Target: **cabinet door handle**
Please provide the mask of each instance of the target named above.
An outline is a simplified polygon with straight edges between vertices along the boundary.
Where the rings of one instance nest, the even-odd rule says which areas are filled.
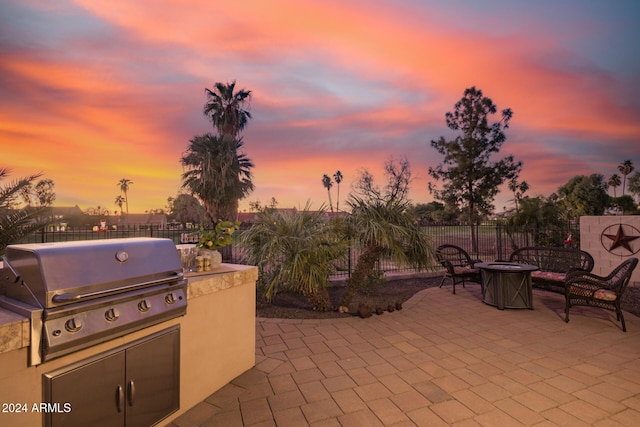
[[[130,380],[128,384],[128,400],[129,406],[133,406],[134,405],[135,395],[135,385],[133,380]]]
[[[117,410],[119,414],[123,411],[124,401],[124,391],[122,386],[118,384],[117,389]]]

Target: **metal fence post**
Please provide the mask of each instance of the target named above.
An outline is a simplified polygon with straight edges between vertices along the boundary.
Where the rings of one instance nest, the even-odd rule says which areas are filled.
[[[496,250],[498,258],[502,260],[506,258],[503,253],[502,236],[502,223],[498,222],[496,224]]]
[[[351,276],[352,268],[351,261],[352,251],[352,247],[353,246],[349,245],[348,252],[348,278],[352,277]]]

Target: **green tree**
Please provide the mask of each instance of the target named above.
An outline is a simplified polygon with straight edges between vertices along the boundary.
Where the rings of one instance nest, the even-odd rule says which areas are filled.
[[[592,215],[597,216],[602,215],[609,204],[609,197],[607,194],[607,185],[602,174],[593,174],[589,176],[582,175],[573,177],[564,185],[558,189],[558,194],[560,207],[563,214],[567,220],[576,219],[581,216]]]
[[[506,139],[504,131],[508,127],[512,114],[510,109],[502,110],[500,121],[489,124],[489,117],[497,112],[497,108],[490,98],[484,97],[481,91],[473,87],[465,90],[463,98],[454,105],[454,112],[446,112],[446,123],[448,128],[461,134],[450,141],[443,137],[431,141],[431,146],[444,156],[443,164],[429,168],[429,173],[436,181],[444,180],[443,188],[439,189],[430,182],[429,189],[437,199],[461,207],[466,214],[466,218],[470,224],[473,252],[477,254],[477,241],[474,225],[493,210],[493,201],[499,190],[499,186],[507,180],[517,179],[522,166],[521,162],[515,162],[513,156],[508,156],[497,161],[492,160],[493,156],[498,153]]]
[[[333,269],[333,262],[343,255],[347,249],[346,241],[333,231],[328,222],[324,220],[324,210],[310,211],[308,203],[304,210],[296,212],[265,209],[258,213],[254,224],[251,228],[242,233],[238,243],[246,250],[246,262],[251,265],[257,265],[260,270],[260,281],[261,293],[268,302],[282,289],[292,290],[306,296],[316,310],[326,311],[332,308],[326,287],[329,282],[329,276]]]
[[[126,210],[127,216],[129,213],[128,196],[128,192],[130,188],[130,187],[133,183],[132,181],[126,178],[122,178],[117,184],[119,187],[124,196],[126,206]]]
[[[625,161],[621,163],[618,167],[618,169],[622,175],[623,176],[622,193],[623,197],[625,195],[626,181],[627,175],[628,175],[635,170],[635,169],[631,160],[625,160]]]
[[[632,174],[629,178],[629,192],[635,196],[640,196],[640,172],[636,170],[636,172]]]
[[[608,186],[614,189],[614,198],[617,197],[616,190],[621,184],[620,176],[618,174],[614,174],[609,178],[608,182]]]
[[[241,150],[243,146],[243,139],[235,139],[229,136],[215,136],[210,133],[192,138],[186,152],[181,159],[182,165],[187,169],[182,175],[183,182],[182,186],[202,201],[208,218],[212,224],[216,224],[221,220],[236,221],[239,201],[250,193],[254,188],[251,170],[253,163]]]
[[[182,224],[192,223],[193,224],[201,224],[203,219],[202,212],[202,206],[198,200],[198,199],[191,195],[187,194],[180,194],[171,202],[171,211],[172,219]]]
[[[240,132],[246,127],[248,120],[252,118],[251,114],[248,110],[248,104],[251,97],[251,91],[243,89],[236,92],[235,90],[236,80],[226,84],[218,82],[214,84],[213,90],[205,88],[207,100],[203,109],[203,114],[211,121],[219,136],[228,136],[236,138]]]
[[[636,209],[636,206],[633,197],[627,194],[619,197],[615,197],[610,199],[609,206],[618,208],[622,213],[627,215],[629,214],[633,214]]]
[[[514,197],[515,209],[517,213],[519,209],[519,202],[524,194],[529,188],[527,181],[518,182],[516,178],[512,178],[509,182],[508,186],[510,191],[512,191]]]
[[[331,212],[333,212],[333,208],[331,196],[331,192],[330,191],[333,185],[333,183],[330,178],[328,174],[324,174],[322,180],[323,187],[327,189],[330,208]]]
[[[390,161],[387,165],[387,188],[383,191],[378,191],[373,181],[373,177],[367,171],[363,172],[359,182],[366,184],[367,191],[351,195],[347,202],[352,214],[345,218],[342,230],[347,237],[360,245],[361,251],[352,274],[347,281],[340,303],[341,306],[348,306],[356,293],[365,287],[367,279],[374,269],[381,256],[386,256],[401,265],[411,265],[417,268],[425,268],[434,260],[429,236],[418,224],[414,212],[406,196],[411,176],[407,161],[399,165]],[[395,183],[395,186],[389,187],[389,183]]]
[[[511,236],[512,244],[512,249],[516,249],[514,234],[524,231],[530,233],[536,246],[562,246],[565,235],[565,230],[561,227],[565,224],[562,219],[559,204],[551,198],[537,197],[524,197],[520,199],[520,209],[507,218],[507,233]]]
[[[339,212],[339,208],[340,190],[340,183],[342,182],[343,176],[340,170],[338,170],[334,173],[333,178],[337,185],[337,190],[336,207],[336,211]]]
[[[30,188],[32,182],[39,178],[42,174],[36,174],[20,178],[0,187],[0,255],[2,255],[7,245],[16,243],[29,234],[48,225],[51,221],[45,217],[46,206],[33,207],[27,206],[23,208],[19,208],[18,199],[25,188]],[[10,175],[10,169],[4,167],[0,169],[0,181]]]
[[[456,212],[449,212],[444,204],[436,201],[433,201],[426,204],[417,204],[414,209],[417,218],[421,225],[442,224],[446,224],[453,223],[458,216]]]

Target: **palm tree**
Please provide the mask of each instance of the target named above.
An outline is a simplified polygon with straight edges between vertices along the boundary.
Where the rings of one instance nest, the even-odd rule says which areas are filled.
[[[182,175],[183,182],[182,187],[188,190],[202,201],[207,215],[212,224],[216,224],[221,220],[235,221],[237,217],[238,205],[239,200],[245,197],[254,189],[251,170],[253,163],[240,151],[243,145],[242,139],[236,139],[229,136],[216,136],[209,133],[192,139],[186,152],[181,159],[182,165],[187,169]]]
[[[129,214],[128,197],[128,192],[130,187],[133,183],[132,181],[126,178],[122,178],[117,184],[124,195],[124,197],[126,205],[126,209],[127,215]]]
[[[340,193],[339,195],[340,184],[343,178],[343,176],[340,170],[339,170],[334,173],[333,177],[337,185],[337,195],[336,208],[336,212],[339,212],[339,201]]]
[[[625,195],[626,179],[627,175],[628,175],[635,170],[633,169],[635,169],[631,160],[625,160],[625,161],[621,163],[618,167],[618,169],[623,176],[622,193],[623,197]]]
[[[324,174],[322,180],[322,182],[323,186],[327,189],[331,212],[333,212],[333,209],[331,195],[330,190],[333,185],[333,184],[330,177],[326,174]]]
[[[617,197],[616,192],[617,187],[619,187],[621,183],[620,176],[617,174],[613,174],[610,178],[608,182],[608,185],[613,188],[614,192],[614,198]]]
[[[8,185],[0,186],[0,256],[3,252],[7,245],[19,242],[24,237],[50,223],[50,217],[43,215],[47,209],[44,205],[36,208],[28,206],[22,209],[18,209],[18,198],[22,195],[25,188],[32,188],[32,182],[41,176],[41,174],[35,174],[10,182]],[[0,179],[6,178],[9,174],[9,169],[4,167],[0,169]]]
[[[203,109],[203,114],[210,119],[214,127],[218,132],[219,136],[226,136],[237,137],[240,131],[244,129],[251,118],[251,114],[245,107],[251,96],[251,91],[242,89],[234,93],[236,82],[235,80],[231,83],[224,84],[219,82],[215,83],[213,90],[205,88],[205,92],[207,96],[207,101]]]
[[[126,199],[121,195],[118,195],[115,200],[115,204],[119,207],[120,211],[120,214],[122,217],[123,213],[122,208],[125,203],[126,203]]]
[[[510,180],[508,185],[509,189],[513,192],[516,211],[517,213],[519,210],[519,202],[523,195],[529,188],[528,184],[525,180],[519,183],[517,181],[517,177],[515,177]]]
[[[296,212],[284,211],[277,211],[266,209],[257,214],[255,224],[241,235],[239,243],[246,251],[247,264],[259,266],[262,287],[260,292],[269,302],[281,288],[296,291],[306,296],[316,310],[325,311],[332,308],[326,288],[329,282],[329,275],[333,268],[333,262],[345,253],[347,247],[346,241],[333,231],[325,219],[323,210],[310,211],[308,203],[304,210]]]
[[[347,281],[345,289],[340,301],[340,306],[348,306],[354,295],[364,286],[367,277],[374,269],[381,256],[385,255],[400,264],[409,264],[419,268],[426,268],[433,261],[433,255],[429,237],[417,223],[410,204],[406,199],[391,197],[363,199],[353,194],[347,202],[351,209],[351,215],[345,219],[347,234],[352,240],[357,242],[362,246],[362,251],[357,261],[353,272]]]

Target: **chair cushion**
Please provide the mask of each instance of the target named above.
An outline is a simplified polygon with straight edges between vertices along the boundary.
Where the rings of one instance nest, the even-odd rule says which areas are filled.
[[[455,266],[454,269],[454,273],[457,274],[472,274],[479,273],[479,269],[475,268],[473,268],[470,266]]]
[[[616,293],[610,290],[604,289],[599,289],[594,292],[593,298],[596,299],[607,301],[614,301],[618,298],[617,297]]]
[[[562,273],[542,271],[533,271],[531,274],[531,278],[551,281],[560,282],[564,282],[567,273]]]

